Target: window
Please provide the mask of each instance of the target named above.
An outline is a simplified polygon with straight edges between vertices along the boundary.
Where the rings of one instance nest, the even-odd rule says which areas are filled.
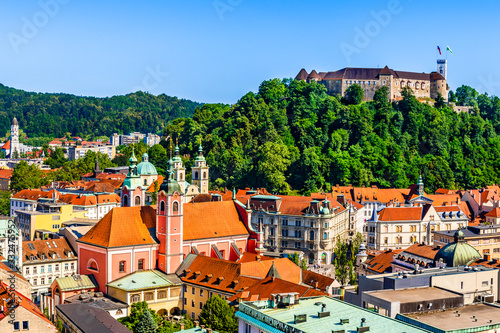
[[[147,186],[147,179],[144,179],[144,186]]]
[[[135,206],[140,206],[141,204],[141,200],[140,196],[136,196],[135,199]]]
[[[184,298],[184,305],[187,305],[187,298]]]
[[[396,226],[396,232],[402,232],[402,226]]]
[[[13,328],[15,332],[16,331],[20,330],[20,322],[16,321],[18,322],[14,322],[13,324]]]
[[[326,240],[328,239],[328,234],[329,233],[325,232],[323,234],[323,239]]]
[[[385,237],[384,240],[384,244],[388,244],[388,237]]]
[[[120,315],[123,314],[123,311],[120,309],[116,311],[116,315]]]
[[[195,306],[195,302],[196,301],[192,300],[191,305],[194,309]]]
[[[299,230],[295,230],[295,237],[297,238],[301,238],[301,231]]]
[[[284,237],[288,237],[288,230],[286,229],[282,229],[282,236]]]
[[[310,236],[309,238],[312,242],[314,239],[314,231],[311,230],[310,232]]]
[[[121,261],[120,263],[119,261],[119,272],[121,273],[125,272],[125,261]]]
[[[187,286],[185,284],[183,287],[183,290],[186,294],[187,290]]]
[[[297,226],[301,226],[301,221],[300,220],[296,220],[295,225]]]
[[[144,294],[145,301],[150,301],[154,300],[154,294],[151,292],[147,293]]]
[[[48,265],[48,272],[52,272],[52,265]]]
[[[282,225],[288,226],[286,225],[288,225],[288,221],[289,220],[285,219],[282,221]]]
[[[33,279],[33,286],[37,286],[37,279],[35,279],[37,278]]]
[[[301,242],[295,242],[295,248],[297,249],[301,248]]]
[[[315,225],[313,221],[310,222],[310,227],[313,228],[315,227]]]
[[[139,261],[138,259],[138,270],[143,270],[144,268],[144,259],[140,259]]]
[[[135,294],[131,296],[132,303],[136,303],[140,301],[140,296],[139,294]]]
[[[41,285],[44,285],[45,283],[45,278],[42,277],[41,280]]]
[[[488,281],[482,281],[482,287],[488,287],[489,283],[488,285]]]
[[[200,288],[200,297],[203,297],[204,291],[204,290]]]
[[[27,268],[26,266],[25,273],[27,275],[29,275],[29,271],[30,271],[28,266]]]
[[[461,284],[461,288],[462,290],[464,286],[464,282],[462,280]]]
[[[203,307],[203,302],[199,302],[199,309],[202,309]]]
[[[274,230],[275,232],[274,228],[269,228],[269,230],[270,236],[274,236]]]
[[[74,270],[74,265],[76,264],[72,263],[71,264],[71,270]]]
[[[33,274],[37,274],[37,268],[35,265],[33,268]]]
[[[192,287],[192,294],[195,295],[195,289],[196,288]]]
[[[64,267],[65,271],[67,271],[69,267],[68,263],[65,263],[65,269]]]
[[[288,247],[288,242],[286,241],[282,241],[281,244],[282,247]]]
[[[160,299],[168,298],[167,297],[167,292],[165,291],[159,291],[158,294],[157,298]]]
[[[324,224],[324,228],[328,228],[328,222],[325,222]]]
[[[194,179],[197,180],[198,180],[199,176],[199,174],[197,170],[194,175]]]
[[[191,312],[191,319],[195,319],[195,313],[193,312]]]
[[[207,177],[207,173],[205,172],[203,172],[203,179],[206,179]]]
[[[165,211],[165,202],[163,201],[161,201],[160,206],[160,211],[163,212]]]
[[[410,231],[412,232],[416,232],[416,226],[415,225],[411,225],[410,227]]]

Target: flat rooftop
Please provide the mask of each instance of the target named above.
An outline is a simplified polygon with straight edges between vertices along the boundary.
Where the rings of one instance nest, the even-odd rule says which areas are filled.
[[[322,297],[301,298],[299,303],[285,308],[271,308],[267,306],[268,302],[241,302],[239,310],[235,316],[256,325],[262,330],[273,332],[283,332],[287,330],[282,327],[278,329],[269,325],[270,320],[261,316],[260,313],[272,319],[271,323],[277,321],[289,327],[294,328],[306,333],[332,333],[332,331],[343,330],[346,332],[356,332],[357,328],[361,326],[362,319],[366,320],[364,326],[368,326],[371,332],[398,333],[404,332],[408,333],[423,332],[427,331],[411,325],[402,322],[333,298],[328,296],[320,296]],[[306,315],[306,321],[294,325],[295,315]],[[329,316],[319,318],[317,313],[321,311],[323,303],[325,306],[325,312],[330,312]],[[341,324],[341,319],[346,320]]]
[[[500,307],[498,306],[486,303],[480,303],[459,308],[446,310],[447,311],[438,311],[409,314],[405,314],[404,316],[444,331],[452,331],[487,326],[491,329],[500,327]]]
[[[461,296],[460,294],[448,291],[443,289],[432,287],[426,287],[424,288],[415,288],[391,290],[384,290],[369,292],[364,292],[367,294],[377,298],[391,302],[409,303],[429,301],[428,300],[446,299],[454,297]]]

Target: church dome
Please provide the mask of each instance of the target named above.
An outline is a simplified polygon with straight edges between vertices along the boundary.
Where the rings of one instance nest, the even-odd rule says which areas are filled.
[[[481,254],[473,247],[464,241],[465,236],[462,230],[456,230],[454,237],[454,242],[447,245],[439,250],[435,257],[435,262],[439,262],[442,258],[443,263],[445,263],[447,267],[466,266],[470,264],[474,261],[482,258]]]
[[[137,165],[137,171],[139,175],[156,175],[158,174],[156,169],[154,165],[148,161],[148,157],[149,158],[147,153],[144,153],[143,157],[142,162]]]

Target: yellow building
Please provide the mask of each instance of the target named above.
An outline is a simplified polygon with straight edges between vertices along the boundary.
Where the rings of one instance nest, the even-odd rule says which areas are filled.
[[[39,203],[35,211],[21,210],[16,212],[17,216],[15,220],[16,225],[21,232],[24,240],[28,240],[29,241],[34,240],[35,230],[40,230],[52,232],[58,232],[62,223],[67,222],[75,218],[85,218],[85,211],[81,210],[76,210],[73,205],[60,203],[48,202],[44,203]]]
[[[180,315],[182,307],[181,300],[181,280],[174,274],[168,275],[158,270],[147,270],[143,271],[138,271],[113,281],[107,284],[107,294],[112,297],[129,305],[129,307],[134,303],[145,301],[151,309],[157,311],[159,315]]]

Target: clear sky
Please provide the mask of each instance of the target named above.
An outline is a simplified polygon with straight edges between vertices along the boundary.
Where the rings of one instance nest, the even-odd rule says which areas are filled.
[[[302,67],[308,70],[331,71],[346,67],[382,67],[386,65],[396,70],[427,72],[436,70],[436,46],[440,45],[444,56],[447,44],[454,52],[448,55],[448,83],[453,90],[463,84],[500,96],[500,69],[498,62],[500,48],[499,23],[500,1],[438,1],[394,0],[386,1],[204,0],[111,1],[79,0],[24,0],[19,1],[2,1],[0,16],[0,83],[24,90],[40,92],[61,92],[98,97],[124,94],[138,90],[170,95],[202,102],[217,102],[234,103],[248,91],[256,91],[263,80],[295,76]]]

